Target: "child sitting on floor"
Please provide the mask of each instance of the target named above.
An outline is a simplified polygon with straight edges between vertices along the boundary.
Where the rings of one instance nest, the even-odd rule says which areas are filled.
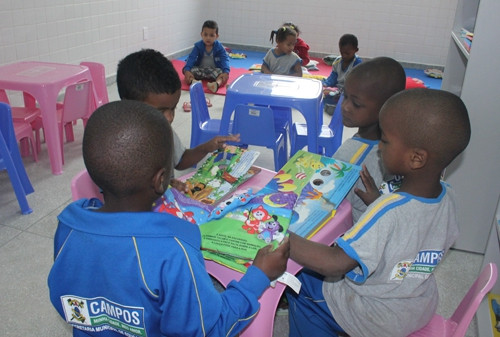
[[[185,77],[185,82],[190,85],[193,80],[209,80],[207,87],[211,92],[216,93],[221,86],[225,85],[228,80],[230,71],[229,61],[229,57],[223,45],[217,40],[219,36],[218,31],[218,24],[212,20],[208,20],[203,23],[201,34],[202,40],[196,42],[190,54],[182,71]]]
[[[289,26],[283,26],[276,30],[271,32],[270,41],[274,42],[274,36],[276,36],[276,47],[269,50],[264,57],[261,72],[268,74],[293,75],[292,76],[302,77],[301,59],[297,54],[293,52],[297,39],[297,32]]]

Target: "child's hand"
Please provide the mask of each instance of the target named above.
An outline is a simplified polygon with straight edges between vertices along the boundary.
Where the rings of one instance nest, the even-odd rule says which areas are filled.
[[[377,199],[380,195],[378,188],[375,183],[373,178],[364,164],[363,163],[362,168],[360,173],[360,177],[366,190],[365,192],[358,188],[355,188],[355,192],[363,201],[367,205],[369,205]]]
[[[184,78],[185,81],[189,86],[191,83],[194,79],[194,75],[189,71],[185,71],[184,74],[185,77]]]
[[[258,251],[254,260],[253,265],[257,267],[263,271],[268,277],[271,281],[275,280],[279,277],[285,272],[289,255],[290,245],[289,238],[287,237],[281,242],[280,246],[273,251],[272,245],[265,246]]]
[[[173,177],[170,181],[170,183],[171,187],[176,189],[181,192],[185,193],[189,192],[189,190],[186,184],[183,182],[174,178]]]
[[[235,135],[221,136],[217,136],[213,138],[209,141],[204,144],[204,147],[207,153],[215,151],[219,149],[224,148],[226,142],[239,142],[240,140],[240,136],[241,135],[237,134]]]

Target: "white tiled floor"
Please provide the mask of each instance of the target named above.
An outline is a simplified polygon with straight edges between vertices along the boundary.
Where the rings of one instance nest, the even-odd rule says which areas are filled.
[[[71,336],[71,332],[52,307],[48,297],[47,276],[51,266],[53,255],[53,236],[57,222],[56,217],[71,200],[70,185],[71,178],[84,167],[81,155],[82,126],[80,121],[75,128],[75,142],[64,144],[65,159],[64,174],[57,176],[51,174],[47,151],[43,143],[39,163],[34,163],[31,157],[23,158],[27,172],[36,191],[27,197],[34,213],[22,216],[6,172],[0,172],[0,316],[2,320],[0,327],[0,336]],[[436,274],[440,291],[440,305],[437,311],[446,317],[450,316],[478,274],[482,260],[482,255],[451,251],[437,269]],[[191,115],[182,111],[182,103],[189,100],[188,92],[182,92],[176,117],[173,125],[185,145],[189,145]],[[220,117],[225,96],[215,95],[206,95],[211,99],[214,106],[210,110],[214,118]],[[275,336],[288,336],[287,315],[277,317],[275,325]],[[265,148],[257,161],[257,165],[273,169],[272,151]],[[115,84],[109,87],[110,100],[118,99]],[[475,321],[466,336],[476,336]],[[344,138],[352,136],[352,130],[344,130]],[[301,115],[294,115],[294,119],[298,119]],[[325,115],[325,124],[329,117]]]

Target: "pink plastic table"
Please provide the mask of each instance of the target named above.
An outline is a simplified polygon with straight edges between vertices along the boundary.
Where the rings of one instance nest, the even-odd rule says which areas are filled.
[[[56,104],[58,95],[61,90],[68,85],[85,80],[92,80],[89,69],[85,66],[65,64],[31,61],[26,62],[21,62],[0,66],[0,89],[22,91],[30,94],[38,102],[41,111],[47,146],[53,174],[57,175],[62,174],[62,157],[57,124]]]
[[[274,288],[268,288],[259,299],[261,306],[259,311],[252,323],[240,334],[241,337],[264,336],[272,337],[275,314],[280,299],[286,287],[284,284],[278,282]],[[330,246],[335,240],[352,226],[352,218],[351,205],[347,200],[340,204],[334,217],[312,237],[313,241],[319,242]],[[212,261],[204,260],[208,273],[216,279],[225,287],[232,280],[239,280],[243,274]],[[236,192],[251,188],[253,193],[259,190],[263,187],[275,176],[276,172],[263,168],[259,173],[240,186]],[[303,268],[293,261],[289,259],[286,271],[294,275]],[[178,178],[184,180],[194,173]]]

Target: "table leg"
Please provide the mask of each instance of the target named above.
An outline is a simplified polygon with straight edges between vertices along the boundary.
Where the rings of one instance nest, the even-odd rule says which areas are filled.
[[[61,146],[58,126],[56,105],[57,101],[57,93],[50,94],[47,94],[46,97],[38,98],[38,103],[39,101],[41,111],[45,138],[49,155],[53,175],[59,175],[63,173],[62,156],[62,150]]]

